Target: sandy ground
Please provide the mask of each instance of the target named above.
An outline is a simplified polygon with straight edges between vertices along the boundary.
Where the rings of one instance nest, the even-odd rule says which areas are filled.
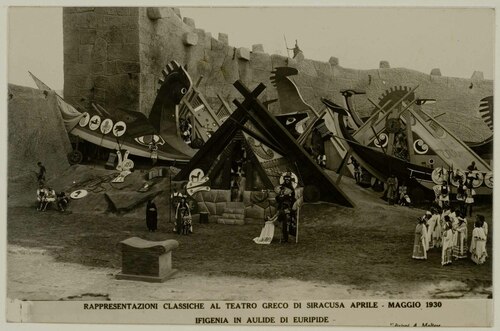
[[[24,300],[191,300],[302,300],[354,299],[431,298],[445,298],[490,297],[492,288],[477,287],[472,290],[467,284],[458,281],[424,282],[419,284],[402,282],[389,284],[382,282],[373,289],[359,290],[352,286],[288,279],[267,280],[225,276],[204,276],[178,271],[171,279],[161,284],[120,280],[116,280],[114,276],[119,270],[108,268],[88,267],[78,264],[57,262],[43,249],[28,249],[14,245],[8,245],[8,297]]]
[[[487,298],[492,296],[491,255],[486,265],[476,266],[468,259],[446,267],[440,266],[440,250],[431,252],[426,262],[411,260],[411,254],[416,217],[421,216],[424,210],[389,205],[380,199],[380,194],[354,185],[351,179],[342,179],[342,189],[359,203],[356,209],[348,209],[329,204],[305,205],[303,209],[302,238],[299,245],[284,246],[276,243],[266,247],[254,244],[251,239],[259,234],[261,225],[253,224],[237,227],[214,224],[196,225],[196,235],[177,237],[170,232],[170,224],[160,223],[159,231],[153,235],[147,232],[141,219],[122,220],[112,215],[63,214],[53,211],[41,214],[31,208],[9,208],[7,272],[7,294],[9,298],[31,300],[302,300],[378,298]],[[139,236],[151,240],[177,239],[181,246],[174,254],[174,266],[180,270],[163,284],[118,280],[113,276],[120,271],[120,256],[115,243],[131,236]],[[491,221],[491,207],[484,210]]]

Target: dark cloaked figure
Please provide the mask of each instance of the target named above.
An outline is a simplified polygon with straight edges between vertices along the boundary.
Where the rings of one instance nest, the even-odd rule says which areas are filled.
[[[281,243],[288,243],[288,238],[289,232],[293,232],[295,235],[294,228],[295,225],[293,221],[294,216],[294,212],[292,208],[295,201],[295,191],[291,180],[291,176],[287,174],[284,177],[284,182],[280,185],[275,188],[275,192],[277,193],[276,200],[278,204],[278,214],[279,212],[278,220],[281,224],[282,228],[282,236]]]
[[[149,200],[147,204],[146,211],[146,224],[150,232],[155,232],[157,229],[157,208],[153,200]]]
[[[46,169],[42,162],[38,162],[37,165],[39,167],[39,171],[37,175],[37,179],[39,183],[43,184],[45,182],[46,176]]]

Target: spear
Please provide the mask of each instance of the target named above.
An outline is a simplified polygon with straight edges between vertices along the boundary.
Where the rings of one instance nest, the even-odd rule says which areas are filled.
[[[286,47],[287,52],[287,56],[290,57],[289,50],[287,43],[286,37],[284,33],[285,48]]]

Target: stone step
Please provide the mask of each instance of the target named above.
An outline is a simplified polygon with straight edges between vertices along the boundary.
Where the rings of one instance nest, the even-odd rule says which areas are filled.
[[[228,209],[244,209],[245,207],[244,203],[242,202],[226,202],[226,204],[225,208]]]
[[[222,215],[222,218],[229,219],[239,219],[244,220],[245,216],[244,214],[233,214],[224,212]]]
[[[222,217],[217,220],[217,223],[221,224],[238,225],[244,225],[245,223],[246,222],[242,219],[226,219]]]
[[[245,209],[243,208],[231,208],[225,207],[223,213],[232,214],[243,214],[245,213]]]

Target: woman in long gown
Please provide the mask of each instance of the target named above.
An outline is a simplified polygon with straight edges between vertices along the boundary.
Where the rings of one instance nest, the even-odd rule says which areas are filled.
[[[149,200],[146,207],[146,223],[147,227],[150,232],[155,232],[157,229],[157,208],[153,200]]]
[[[486,236],[486,239],[488,236],[488,225],[485,221],[485,217],[483,215],[479,214],[477,214],[476,217],[476,221],[479,221],[481,226],[483,229]],[[487,239],[485,240],[487,241]]]
[[[467,236],[468,238],[467,222],[466,218],[459,212],[458,219],[458,225],[454,235],[453,257],[457,259],[462,259],[467,258]]]
[[[436,225],[436,218],[434,217],[433,216],[431,211],[427,211],[425,216],[427,228],[426,229],[426,234],[427,250],[428,250],[434,247],[434,242],[433,237],[432,235],[435,229]]]
[[[427,236],[426,225],[425,226],[426,220],[425,216],[420,218],[415,230],[413,253],[412,258],[415,259],[427,259],[427,245],[426,240]]]
[[[472,261],[477,264],[481,264],[485,263],[487,257],[486,244],[486,236],[483,228],[480,222],[476,220],[474,231],[473,229],[470,249]]]
[[[432,217],[435,221],[435,226],[432,232],[432,241],[434,245],[434,247],[440,248],[442,245],[442,224],[441,217],[439,211],[435,208],[434,208],[430,211],[433,213]]]
[[[253,239],[255,243],[260,244],[269,244],[271,243],[274,236],[275,226],[275,222],[278,218],[278,213],[277,213],[272,217],[267,217],[265,223],[265,224],[261,232],[260,236]]]
[[[452,259],[453,237],[453,233],[450,216],[446,215],[444,217],[445,222],[443,230],[442,245],[442,259],[441,263],[443,266],[452,263]]]

